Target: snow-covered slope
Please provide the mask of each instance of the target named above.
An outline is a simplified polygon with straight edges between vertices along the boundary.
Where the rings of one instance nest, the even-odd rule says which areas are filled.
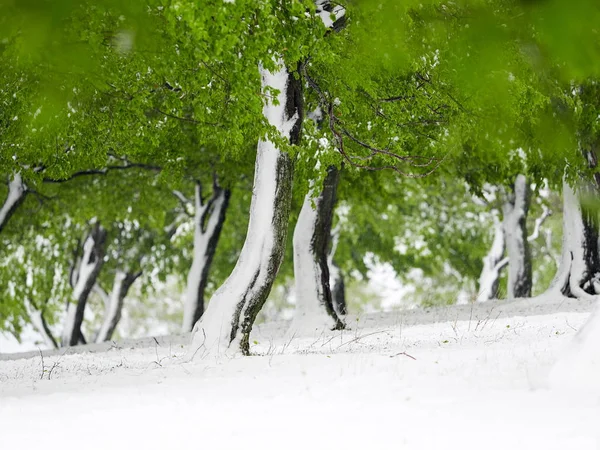
[[[542,306],[523,301],[421,311],[397,312],[349,319],[351,330],[293,339],[285,339],[285,324],[265,324],[254,335],[253,351],[260,356],[230,359],[221,357],[185,363],[186,337],[113,344],[111,349],[95,353],[57,354],[0,361],[0,440],[2,448],[121,449],[139,448],[150,449],[193,448],[226,449],[324,449],[328,448],[369,449],[598,449],[600,444],[600,383],[575,390],[545,384],[545,372],[589,315],[590,304],[555,301]]]

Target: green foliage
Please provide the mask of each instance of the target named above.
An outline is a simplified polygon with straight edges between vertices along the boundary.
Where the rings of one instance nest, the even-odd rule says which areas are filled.
[[[472,291],[488,244],[489,210],[470,199],[487,185],[509,185],[517,173],[525,173],[540,186],[545,178],[556,189],[565,175],[572,181],[594,172],[599,130],[598,80],[600,61],[597,31],[600,7],[595,1],[460,0],[448,3],[437,0],[354,0],[345,5],[347,20],[342,30],[326,30],[312,0],[224,0],[76,1],[0,0],[0,173],[3,179],[20,172],[30,192],[0,238],[0,326],[17,334],[26,320],[23,298],[44,309],[50,322],[55,322],[69,292],[66,275],[75,245],[91,220],[98,220],[109,230],[106,264],[99,282],[107,287],[117,267],[143,271],[142,298],[173,275],[180,284],[191,261],[191,228],[178,221],[179,230],[171,240],[164,230],[186,211],[171,192],[176,189],[191,197],[194,179],[208,186],[216,173],[222,186],[233,189],[232,202],[215,260],[209,292],[219,285],[233,267],[245,235],[256,142],[266,134],[294,157],[296,181],[290,231],[309,186],[319,186],[328,165],[344,166],[339,190],[341,239],[335,258],[345,273],[367,274],[366,255],[391,264],[404,282],[419,268],[425,280],[416,295],[446,302],[461,289]],[[303,81],[306,115],[301,144],[293,148],[281,140],[262,115],[263,104],[275,91],[262,92],[258,66],[273,69],[280,59]],[[540,286],[552,272],[549,250],[538,244],[533,250]],[[287,246],[282,285],[292,272],[291,244]],[[431,293],[450,275],[456,279],[453,285]],[[556,214],[548,223],[553,230],[560,224]]]

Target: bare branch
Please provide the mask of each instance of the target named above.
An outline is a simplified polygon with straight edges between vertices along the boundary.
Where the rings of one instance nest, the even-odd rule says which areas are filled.
[[[543,211],[540,217],[536,219],[533,232],[527,239],[528,242],[533,242],[539,237],[540,233],[541,227],[547,218],[552,215],[552,211],[547,207],[543,204]]]

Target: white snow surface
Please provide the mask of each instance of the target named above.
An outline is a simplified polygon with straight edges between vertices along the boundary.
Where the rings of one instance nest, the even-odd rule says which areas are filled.
[[[593,361],[577,366],[571,375],[582,380],[575,389],[560,383],[550,383],[546,375],[557,357],[561,356],[589,315],[593,303],[556,298],[543,303],[535,300],[507,302],[493,301],[481,304],[350,317],[351,330],[325,333],[315,339],[285,339],[287,322],[257,326],[251,350],[259,356],[229,358],[225,356],[184,362],[188,335],[131,342],[93,345],[77,349],[46,353],[43,362],[39,354],[0,356],[0,432],[2,448],[43,449],[169,449],[174,448],[245,449],[381,449],[598,450],[600,443],[600,378],[591,363],[598,365],[598,350],[590,356]]]

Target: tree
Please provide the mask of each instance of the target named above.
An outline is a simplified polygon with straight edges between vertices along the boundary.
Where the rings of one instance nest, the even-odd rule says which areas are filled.
[[[333,215],[339,174],[336,166],[330,166],[323,182],[323,187],[315,198],[312,190],[307,193],[295,227],[293,241],[296,308],[292,326],[292,333],[301,333],[306,331],[319,332],[324,328],[333,329],[344,329],[343,317],[339,316],[335,306],[330,283],[330,264],[329,255]]]
[[[75,261],[70,274],[70,283],[73,289],[72,298],[67,304],[67,314],[65,319],[61,341],[61,346],[71,346],[86,342],[81,330],[86,305],[88,297],[96,281],[104,260],[104,248],[106,237],[106,230],[98,223],[94,223],[91,228],[84,238],[82,243],[78,247]]]
[[[190,331],[203,314],[204,310],[204,295],[208,281],[208,274],[213,260],[228,207],[231,191],[220,187],[215,177],[211,196],[208,200],[203,197],[201,184],[197,180],[195,190],[195,202],[193,258],[191,267],[188,274],[184,303],[183,331]]]

